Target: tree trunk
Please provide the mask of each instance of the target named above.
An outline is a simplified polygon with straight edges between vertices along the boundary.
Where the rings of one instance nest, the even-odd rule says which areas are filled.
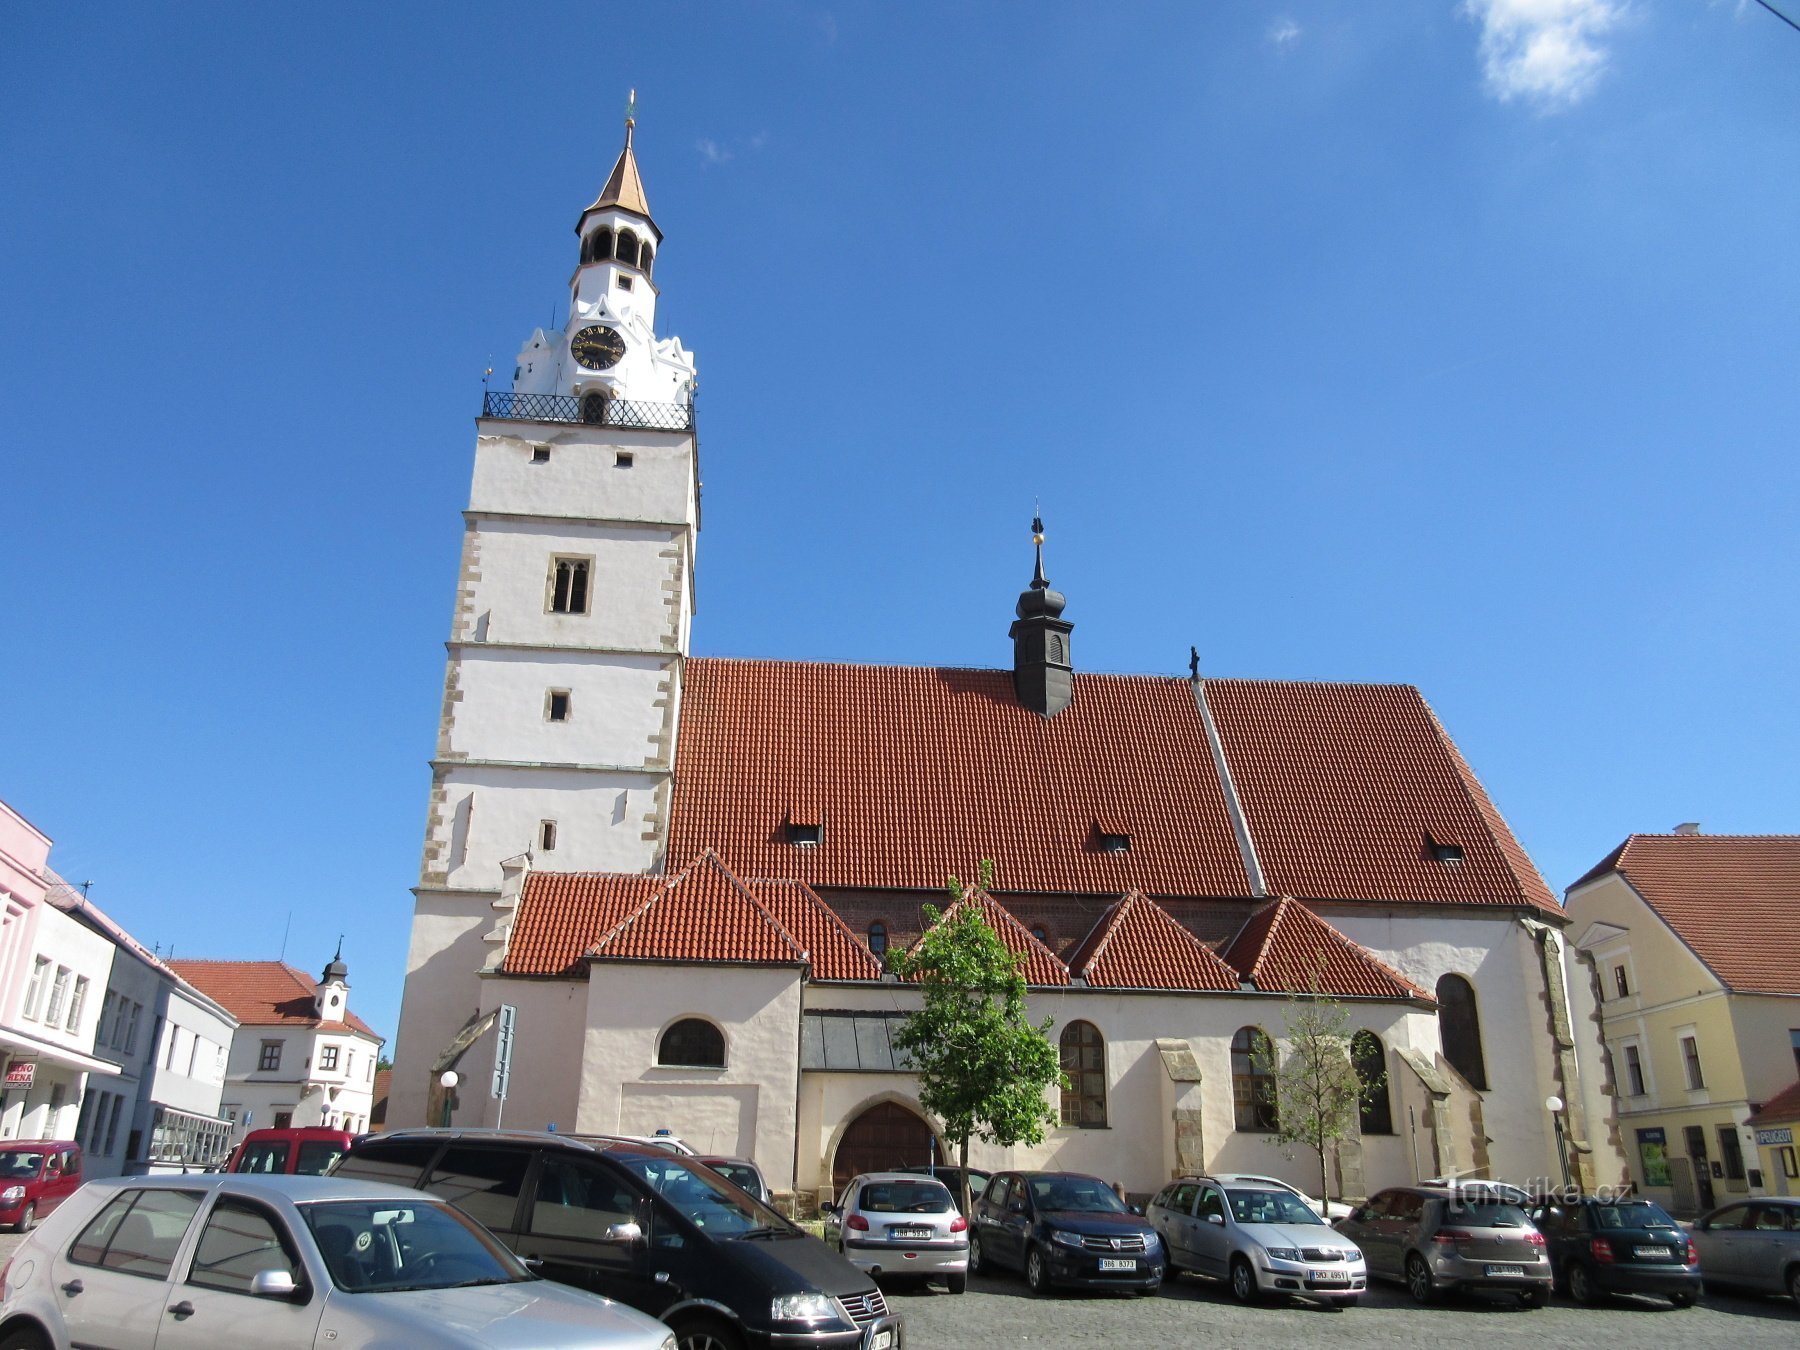
[[[1326,1141],[1321,1141],[1318,1146],[1320,1173],[1320,1185],[1319,1196],[1322,1212],[1321,1217],[1329,1218],[1328,1212],[1329,1206],[1328,1170],[1326,1156]]]
[[[959,1212],[966,1217],[970,1214],[972,1200],[968,1169],[969,1136],[963,1135],[959,1142]]]

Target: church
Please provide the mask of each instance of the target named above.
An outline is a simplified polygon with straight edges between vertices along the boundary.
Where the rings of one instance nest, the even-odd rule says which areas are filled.
[[[623,149],[599,196],[580,214],[566,326],[529,336],[506,389],[486,393],[477,431],[388,1121],[680,1136],[701,1152],[754,1158],[776,1190],[816,1204],[858,1171],[949,1159],[891,1034],[919,996],[888,969],[886,954],[916,943],[949,878],[993,874],[967,895],[1023,963],[1033,1021],[1048,1021],[1069,1082],[1050,1101],[1059,1123],[1037,1147],[973,1146],[973,1164],[1091,1171],[1139,1196],[1186,1172],[1240,1170],[1315,1177],[1317,1164],[1275,1148],[1270,1062],[1299,999],[1317,989],[1348,1010],[1354,1067],[1367,1087],[1357,1130],[1336,1149],[1333,1186],[1350,1196],[1436,1174],[1614,1182],[1623,1169],[1596,1022],[1594,972],[1567,943],[1567,917],[1419,692],[1410,686],[1265,681],[1094,673],[1078,667],[1067,598],[1050,585],[1041,523],[1019,558],[1024,587],[994,625],[1009,624],[1011,668],[967,670],[690,656],[699,507],[694,354],[656,329],[655,265],[665,242],[646,199],[628,118]],[[514,1009],[504,1098],[493,1092],[501,1007]]]

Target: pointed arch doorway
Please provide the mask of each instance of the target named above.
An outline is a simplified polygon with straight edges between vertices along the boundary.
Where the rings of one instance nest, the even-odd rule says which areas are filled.
[[[933,1161],[933,1130],[920,1115],[897,1102],[887,1101],[874,1104],[859,1114],[844,1130],[833,1159],[832,1180],[834,1193],[840,1193],[849,1180],[860,1173],[926,1165]]]

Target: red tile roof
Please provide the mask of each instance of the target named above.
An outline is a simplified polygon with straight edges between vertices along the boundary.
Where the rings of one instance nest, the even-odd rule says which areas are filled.
[[[575,972],[588,948],[651,898],[667,879],[656,875],[534,872],[527,874],[514,920],[503,970],[510,974],[552,975]]]
[[[703,852],[680,873],[665,882],[650,899],[591,945],[585,954],[592,958],[615,960],[718,961],[752,964],[802,964],[806,954],[757,897],[709,850]]]
[[[992,857],[1002,890],[1121,895],[1136,888],[1158,896],[1245,897],[1252,895],[1190,681],[1181,678],[1076,674],[1072,706],[1048,720],[1018,705],[1008,671],[847,665],[695,658],[686,665],[669,848],[672,867],[716,847],[747,876],[793,878],[823,887],[932,890]],[[1312,899],[1531,906],[1562,912],[1420,696],[1410,687],[1211,680],[1204,685],[1270,889]],[[820,816],[822,840],[804,849],[788,843],[783,823],[800,808]],[[1426,833],[1464,850],[1457,865],[1427,856]],[[1125,853],[1099,851],[1095,823],[1131,838]]]
[[[1251,980],[1260,992],[1302,993],[1317,992],[1333,996],[1433,1000],[1423,989],[1404,978],[1297,901],[1285,897],[1258,908],[1224,952],[1224,959]]]
[[[809,956],[813,978],[825,980],[880,980],[883,964],[861,943],[847,925],[808,886],[791,880],[748,882],[749,887],[801,949]]]
[[[1046,945],[1037,939],[1024,925],[986,891],[976,888],[965,895],[963,899],[946,907],[939,920],[939,924],[975,905],[979,907],[987,924],[994,930],[1007,950],[1024,958],[1022,972],[1029,986],[1067,986],[1070,982],[1069,969]]]
[[[1748,1123],[1753,1126],[1765,1127],[1792,1122],[1800,1122],[1800,1080],[1796,1082],[1763,1104],[1748,1117]]]
[[[383,1039],[351,1011],[342,1022],[325,1022],[315,1015],[315,980],[284,962],[183,959],[168,962],[176,974],[227,1009],[244,1026],[307,1026],[325,1029],[345,1027],[378,1040]]]
[[[1069,959],[1069,968],[1091,987],[1108,988],[1237,991],[1241,985],[1236,972],[1164,910],[1139,892],[1133,892],[1113,906],[1096,924]]]
[[[1654,911],[1714,973],[1727,988],[1746,993],[1800,994],[1800,836],[1633,835],[1577,886],[1607,871],[1618,871]]]

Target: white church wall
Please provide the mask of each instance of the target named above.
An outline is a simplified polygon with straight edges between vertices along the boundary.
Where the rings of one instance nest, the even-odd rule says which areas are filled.
[[[647,718],[645,709],[654,709],[676,655],[611,656],[603,664],[581,652],[470,648],[462,652],[459,687],[463,697],[453,729],[454,749],[489,759],[536,765],[625,765],[636,769],[655,752],[647,738],[659,721]],[[568,693],[564,720],[550,720],[548,695],[552,689]]]
[[[402,1014],[394,1043],[396,1068],[391,1080],[387,1128],[425,1125],[427,1113],[430,1066],[478,1005],[482,990],[476,974],[490,955],[484,935],[494,926],[498,876],[494,894],[460,893],[421,889],[417,894],[409,947]]]
[[[636,773],[478,765],[456,767],[447,775],[442,825],[450,886],[499,890],[501,861],[529,852],[544,870],[641,872],[651,870],[659,855],[658,841],[643,838],[666,776],[652,772]],[[540,825],[543,820],[558,822],[554,849],[541,848]],[[473,986],[465,983],[470,1007],[474,1001]],[[463,973],[471,977],[478,964]]]
[[[497,1038],[491,1030],[475,1042],[457,1063],[459,1104],[452,1117],[455,1124],[570,1131],[576,1128],[581,1076],[570,1071],[571,1060],[583,1041],[588,1010],[587,980],[534,980],[494,977],[480,980],[480,1010],[485,1013],[507,1003],[515,1007],[514,1045],[505,1108],[491,1093]]]
[[[694,519],[689,500],[692,475],[692,443],[689,435],[581,426],[489,422],[488,428],[507,426],[506,433],[489,430],[478,438],[469,509],[475,513],[504,512],[560,517],[580,515],[587,506],[600,518],[669,524]],[[540,449],[548,451],[548,459],[538,463],[533,456]],[[621,453],[630,457],[629,465],[619,463]]]

